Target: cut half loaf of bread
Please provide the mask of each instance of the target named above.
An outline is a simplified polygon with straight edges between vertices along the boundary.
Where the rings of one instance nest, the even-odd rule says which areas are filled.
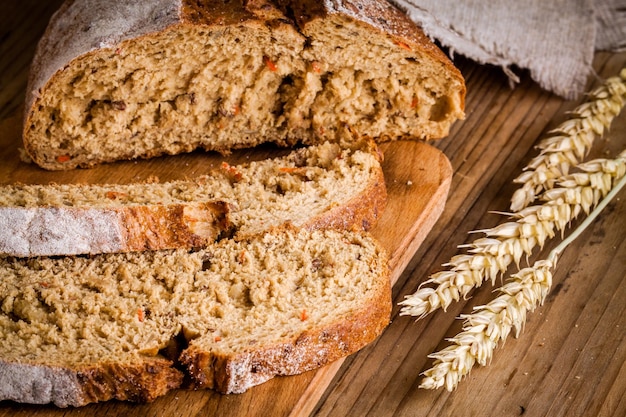
[[[283,156],[251,162],[243,165],[224,164],[209,175],[203,175],[195,179],[166,182],[102,185],[8,185],[0,187],[0,255],[21,256],[45,256],[104,253],[202,246],[225,236],[240,237],[259,233],[284,223],[306,228],[370,229],[383,213],[387,196],[380,154],[374,142],[363,140],[346,146],[330,143],[296,149]]]
[[[387,256],[376,241],[365,232],[322,230],[311,231],[285,227],[239,241],[227,239],[199,250],[175,250],[51,258],[0,258],[0,399],[31,403],[53,403],[60,407],[75,406],[112,399],[136,401],[149,401],[181,385],[186,373],[195,387],[207,387],[226,393],[240,393],[277,375],[290,375],[316,368],[357,351],[380,335],[390,319],[391,299]]]
[[[68,0],[52,19],[40,43],[33,62],[27,95],[23,135],[25,149],[34,161],[44,168],[56,170],[90,166],[102,162],[187,152],[197,148],[224,152],[268,142],[289,146],[296,143],[313,144],[336,139],[346,125],[360,134],[379,140],[403,138],[437,139],[448,134],[451,123],[464,116],[465,83],[459,71],[410,19],[385,0],[319,1],[270,1],[114,0]]]

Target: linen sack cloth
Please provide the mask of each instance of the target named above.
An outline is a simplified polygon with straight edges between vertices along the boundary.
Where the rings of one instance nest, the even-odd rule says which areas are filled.
[[[427,35],[449,49],[451,54],[458,53],[482,64],[491,64],[501,67],[513,82],[519,82],[516,71],[527,69],[532,78],[543,88],[571,100],[584,91],[587,80],[592,73],[592,63],[595,50],[620,51],[626,49],[626,0],[395,0],[391,0],[414,21],[421,26]]]

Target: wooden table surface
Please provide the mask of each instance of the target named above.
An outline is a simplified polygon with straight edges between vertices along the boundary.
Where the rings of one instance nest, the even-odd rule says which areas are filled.
[[[510,338],[496,350],[492,363],[486,367],[476,367],[454,392],[419,390],[420,374],[432,364],[426,355],[446,345],[445,338],[454,336],[460,328],[459,314],[470,312],[472,306],[487,303],[494,295],[489,284],[475,291],[470,299],[452,305],[447,312],[440,311],[420,320],[399,315],[397,303],[459,251],[456,246],[471,241],[468,231],[495,226],[504,219],[489,212],[508,210],[510,197],[517,187],[512,181],[536,153],[535,144],[566,118],[566,114],[585,98],[567,101],[539,89],[524,72],[520,72],[522,81],[513,90],[499,69],[475,64],[457,56],[456,61],[467,81],[466,119],[455,124],[449,137],[435,144],[450,160],[454,172],[448,199],[442,215],[395,283],[392,323],[377,341],[336,366],[327,388],[322,394],[309,399],[276,397],[281,401],[266,401],[262,415],[377,416],[626,416],[626,203],[626,192],[621,192],[602,214],[562,255],[553,279],[553,288],[545,304],[529,315],[526,325],[519,338]],[[9,0],[0,2],[0,122],[14,116],[23,103],[28,68],[35,46],[49,17],[62,1]],[[174,415],[197,416],[219,415],[237,400],[237,396],[225,396],[217,407],[177,407],[176,403],[195,393],[181,392],[168,407],[150,410],[150,415]],[[591,156],[614,156],[626,147],[626,111],[613,122],[610,133],[597,142]],[[589,87],[597,85],[601,78],[616,75],[626,64],[626,54],[598,53],[593,66],[599,78],[589,80]],[[116,415],[139,415],[131,404],[122,412],[116,407]],[[537,257],[545,256],[557,241],[551,241]],[[0,402],[4,415],[10,415],[11,405]]]

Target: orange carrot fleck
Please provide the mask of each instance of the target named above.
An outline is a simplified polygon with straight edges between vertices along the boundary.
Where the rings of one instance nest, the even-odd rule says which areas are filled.
[[[57,162],[62,163],[64,163],[70,161],[71,157],[68,155],[60,155],[55,158]]]
[[[227,162],[223,161],[221,165],[221,169],[226,173],[234,178],[234,180],[238,181],[242,179],[242,174],[234,167],[227,163]]]
[[[303,321],[307,320],[308,319],[308,315],[306,309],[303,309],[300,316],[300,320]]]
[[[219,342],[223,339],[219,336],[215,336],[214,339],[215,342]]]
[[[111,191],[109,191],[105,193],[106,198],[113,200],[116,200],[123,197],[126,197],[127,194],[119,192]]]
[[[313,72],[320,74],[321,72],[321,67],[319,62],[317,61],[313,61],[311,64]]]
[[[143,322],[145,317],[144,314],[144,310],[142,308],[138,308],[137,311],[138,318],[139,322]]]
[[[411,49],[409,45],[399,40],[395,40],[394,43],[402,48],[407,50],[410,51]]]
[[[270,71],[275,72],[277,71],[277,69],[276,65],[269,57],[265,56],[264,55],[263,60],[264,62]]]

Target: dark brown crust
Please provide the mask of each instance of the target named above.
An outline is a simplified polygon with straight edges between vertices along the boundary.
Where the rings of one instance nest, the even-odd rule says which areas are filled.
[[[183,0],[181,18],[181,22],[196,25],[219,26],[239,25],[246,21],[257,20],[266,23],[276,20],[289,25],[291,24],[284,15],[272,2],[263,0],[223,1],[209,1],[205,0],[201,1]]]
[[[112,363],[105,363],[98,366],[80,370],[76,373],[85,400],[84,404],[114,399],[141,403],[150,402],[171,390],[180,387],[183,381],[183,374],[172,366],[172,361],[158,358],[148,358],[142,362],[135,365]]]
[[[154,250],[176,248],[188,248],[199,247],[217,241],[219,237],[230,229],[231,224],[228,218],[229,208],[227,203],[222,201],[212,202],[192,202],[184,204],[175,204],[166,206],[158,205],[130,206],[120,209],[119,213],[121,218],[120,223],[124,229],[125,245],[125,250],[131,251]]]
[[[278,375],[293,375],[316,369],[360,350],[379,336],[389,323],[392,303],[388,272],[369,301],[364,302],[361,310],[352,312],[349,316],[336,317],[335,321],[329,325],[317,326],[271,346],[258,347],[234,356],[223,355],[196,345],[192,340],[189,346],[181,355],[181,362],[187,370],[197,388],[210,388],[226,394],[243,392]]]
[[[237,1],[224,2],[206,1],[192,1],[184,0],[181,9],[181,21],[187,23],[195,25],[226,26],[243,22],[248,20],[255,19],[254,15],[244,8],[242,3]]]

